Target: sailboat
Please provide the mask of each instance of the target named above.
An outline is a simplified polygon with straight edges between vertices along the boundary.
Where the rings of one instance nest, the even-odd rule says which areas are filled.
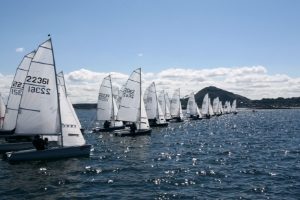
[[[187,113],[188,117],[195,120],[200,119],[202,119],[202,117],[197,104],[195,100],[195,96],[193,91],[189,96],[188,102],[187,105]]]
[[[235,99],[232,104],[231,111],[232,112],[235,114],[237,114],[236,101],[236,99]]]
[[[4,127],[3,126],[3,125],[5,114],[6,107],[3,99],[1,93],[0,94],[0,128]]]
[[[181,103],[180,98],[180,88],[179,88],[175,90],[171,100],[170,111],[172,119],[173,120],[176,122],[182,122],[183,120],[183,116]]]
[[[163,113],[166,120],[167,121],[171,120],[170,107],[170,101],[168,96],[168,92],[167,94],[163,89],[159,94],[158,99],[160,105]]]
[[[144,99],[146,111],[149,122],[150,127],[164,127],[168,126],[168,122],[166,122],[166,120],[162,111],[160,104],[159,104],[157,95],[155,83],[153,81],[152,83],[146,90],[144,94]]]
[[[101,121],[105,123],[103,128],[99,127],[94,128],[92,132],[111,132],[111,131],[125,128],[122,121],[117,121],[116,119],[118,110],[115,98],[113,96],[113,88],[111,79],[111,75],[105,77],[102,82],[100,88],[98,97],[97,110],[97,121]]]
[[[24,137],[14,136],[13,135],[15,131],[18,112],[20,102],[22,93],[23,93],[23,84],[25,80],[28,69],[32,59],[35,54],[35,51],[33,51],[24,56],[15,73],[15,75],[13,81],[11,85],[7,103],[5,117],[4,116],[3,126],[1,130],[0,128],[0,136],[3,137],[7,137],[12,136],[17,139],[18,138],[22,138]]]
[[[213,106],[211,107],[213,107],[213,111],[215,115],[218,115],[220,113],[218,112],[219,106],[219,97],[215,97],[217,98],[214,98],[213,102]]]
[[[146,135],[150,134],[152,130],[149,125],[148,119],[145,108],[144,102],[142,96],[142,89],[141,72],[141,68],[137,68],[139,69],[134,70],[127,81],[122,90],[122,97],[120,103],[119,110],[117,115],[117,119],[124,122],[128,122],[135,126],[136,130],[126,128],[121,130],[115,130],[114,133],[117,136],[135,136]]]
[[[15,133],[21,135],[32,135],[53,136],[57,136],[59,146],[50,148],[43,150],[37,150],[33,149],[9,152],[6,153],[6,160],[10,162],[28,161],[35,160],[45,160],[58,159],[83,156],[89,156],[91,147],[91,145],[86,144],[85,140],[78,125],[73,112],[70,106],[65,89],[59,78],[57,78],[56,69],[51,38],[50,38],[39,46],[29,66],[23,86],[24,88],[21,97],[19,108],[19,114],[17,115],[16,128]]]
[[[210,98],[208,99],[209,105],[209,114],[210,116],[214,116],[213,108],[211,103],[211,99]]]
[[[201,112],[203,117],[204,118],[210,119],[209,118],[211,117],[209,109],[210,105],[209,107],[210,103],[210,99],[208,93],[204,96],[204,97],[203,99]]]

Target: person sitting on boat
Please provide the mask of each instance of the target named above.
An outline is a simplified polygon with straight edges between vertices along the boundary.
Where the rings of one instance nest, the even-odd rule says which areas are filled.
[[[48,139],[47,136],[44,140],[44,145],[45,149],[48,149],[48,143],[49,145],[48,140]]]
[[[107,129],[109,128],[110,124],[110,122],[106,120],[104,123],[104,128]]]
[[[41,135],[35,135],[33,142],[32,140],[33,145],[36,149],[37,150],[45,150],[45,144],[44,140],[39,136]]]
[[[135,122],[134,124],[133,122],[130,126],[130,131],[131,133],[135,133],[135,132],[137,129]]]

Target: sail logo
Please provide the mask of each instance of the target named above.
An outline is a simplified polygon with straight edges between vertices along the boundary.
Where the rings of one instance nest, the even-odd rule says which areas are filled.
[[[134,97],[135,90],[132,90],[128,88],[124,88],[123,93],[123,97],[128,97],[133,99]]]
[[[108,100],[110,96],[111,95],[107,94],[99,93],[98,98],[98,100],[103,101],[108,101]]]

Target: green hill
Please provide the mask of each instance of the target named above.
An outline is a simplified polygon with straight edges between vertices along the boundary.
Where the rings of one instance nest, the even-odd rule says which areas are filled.
[[[240,95],[235,94],[231,92],[229,92],[213,86],[209,86],[211,87],[207,87],[199,91],[195,94],[195,99],[197,103],[198,107],[201,107],[204,96],[208,93],[210,98],[213,99],[217,97],[223,102],[224,105],[225,101],[229,101],[232,103],[235,98],[237,101],[237,107],[252,107],[252,103],[250,99],[247,98]],[[183,109],[185,109],[187,104],[188,98],[188,97],[181,99]]]

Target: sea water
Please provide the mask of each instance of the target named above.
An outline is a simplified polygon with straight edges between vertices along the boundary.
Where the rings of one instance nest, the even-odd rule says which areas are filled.
[[[258,110],[254,112],[247,110],[241,111],[236,115],[230,114],[197,121],[187,121],[180,123],[172,123],[166,128],[154,128],[151,136],[129,137],[116,137],[108,133],[91,133],[97,110],[76,110],[84,127],[88,129],[85,133],[85,138],[93,147],[90,158],[77,158],[46,162],[30,162],[11,165],[4,161],[0,161],[0,199],[160,199],[300,199],[300,110]]]

